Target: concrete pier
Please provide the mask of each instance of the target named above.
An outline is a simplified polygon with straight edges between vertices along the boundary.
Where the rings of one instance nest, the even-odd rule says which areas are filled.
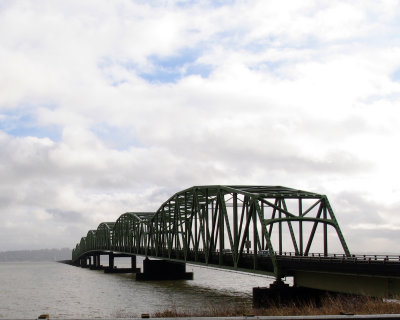
[[[253,287],[253,306],[257,308],[262,307],[274,306],[279,305],[291,305],[299,303],[308,302],[312,302],[316,305],[319,305],[322,297],[327,295],[328,291],[313,289],[302,287],[289,286],[287,283],[286,285],[282,280],[277,280],[268,287]]]
[[[104,273],[140,273],[141,269],[139,268],[120,268],[114,267],[113,269],[107,268],[104,269]]]
[[[90,267],[90,270],[100,270],[105,268],[100,264],[100,256],[101,258],[100,254],[96,255],[93,255],[93,263]]]
[[[136,255],[121,253],[108,252],[103,254],[108,254],[108,266],[104,266],[100,264],[100,254],[97,253],[90,256],[86,256],[79,259],[75,265],[85,268],[89,268],[92,270],[104,270],[104,273],[136,273],[136,280],[140,281],[153,280],[193,280],[193,272],[186,272],[186,264],[182,262],[178,262],[165,260],[149,260],[147,257],[143,262],[143,273],[141,273],[141,269],[136,267],[137,260]],[[121,258],[119,257],[130,258],[131,260],[131,268],[118,268],[115,264],[115,258]]]
[[[81,259],[80,260],[80,267],[85,268],[90,268],[92,264],[92,260],[91,257],[85,257]]]
[[[143,273],[136,274],[136,281],[157,280],[193,280],[193,272],[186,272],[186,264],[184,263],[164,260],[151,260],[147,258],[143,261]]]
[[[104,267],[104,273],[140,273],[141,269],[136,267],[136,257],[134,254],[133,256],[128,254],[119,254],[109,253],[109,263],[108,267]],[[114,259],[117,257],[127,257],[131,258],[131,267],[129,268],[119,268],[115,266]]]
[[[109,253],[109,260],[108,269],[113,269],[114,267],[114,255],[113,253]]]

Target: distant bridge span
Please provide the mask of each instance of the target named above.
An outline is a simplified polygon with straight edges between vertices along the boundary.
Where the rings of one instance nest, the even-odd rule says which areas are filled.
[[[272,275],[279,279],[286,276],[293,276],[297,285],[319,289],[384,296],[400,295],[400,257],[358,256],[351,255],[333,211],[326,196],[310,192],[277,186],[226,186],[197,186],[178,192],[161,205],[157,212],[128,212],[121,215],[116,222],[102,222],[96,230],[90,230],[71,253],[74,264],[90,255],[111,252],[173,260]],[[343,252],[331,253],[327,242],[332,243]]]

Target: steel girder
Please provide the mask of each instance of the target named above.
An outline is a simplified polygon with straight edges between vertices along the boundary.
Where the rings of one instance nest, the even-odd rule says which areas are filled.
[[[334,231],[345,255],[349,257],[350,253],[333,211],[326,196],[310,192],[277,186],[197,186],[178,192],[160,206],[156,213],[126,213],[120,216],[116,223],[108,228],[102,227],[103,232],[108,232],[112,250],[142,254],[158,257],[211,264],[230,265],[234,268],[240,268],[245,264],[244,260],[252,256],[254,269],[259,269],[258,263],[259,257],[267,255],[272,261],[274,274],[279,277],[281,273],[276,257],[287,251],[293,251],[296,256],[307,256],[315,242],[322,245],[323,255],[328,255],[328,231]],[[88,243],[92,249],[92,239],[83,242],[73,252],[74,260],[88,249]],[[98,241],[96,249],[104,249],[104,242]],[[99,228],[101,223],[96,234],[100,238]],[[321,240],[315,240],[317,234]]]

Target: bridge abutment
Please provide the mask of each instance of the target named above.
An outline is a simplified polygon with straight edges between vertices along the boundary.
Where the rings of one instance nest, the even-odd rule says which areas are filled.
[[[193,272],[186,272],[186,264],[181,262],[170,261],[164,260],[151,260],[147,258],[143,261],[143,273],[136,274],[136,281],[157,280],[193,280]]]
[[[278,279],[268,287],[253,287],[253,306],[257,308],[264,307],[282,305],[294,305],[292,304],[307,302],[307,303],[312,302],[316,305],[319,305],[321,301],[321,298],[327,294],[327,291],[309,288],[292,286],[285,284],[282,280]]]

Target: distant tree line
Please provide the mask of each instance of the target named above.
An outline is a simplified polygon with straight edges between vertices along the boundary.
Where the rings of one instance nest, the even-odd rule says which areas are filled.
[[[71,259],[71,249],[65,248],[60,249],[48,249],[34,250],[30,250],[10,251],[0,252],[0,262],[29,261],[54,261],[67,260]]]

